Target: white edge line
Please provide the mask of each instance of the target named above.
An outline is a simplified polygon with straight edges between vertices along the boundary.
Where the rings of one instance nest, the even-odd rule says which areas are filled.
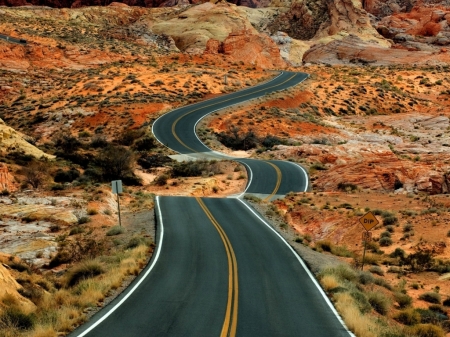
[[[287,161],[285,162],[288,162],[294,165],[295,166],[299,167],[300,169],[304,174],[306,181],[306,186],[304,191],[302,192],[306,192],[308,191],[309,183],[309,178],[307,173],[304,167],[299,164],[293,162]]]
[[[314,284],[318,289],[320,293],[338,320],[347,331],[351,337],[356,337],[348,328],[343,320],[325,293],[323,289],[313,275],[304,262],[297,253],[279,233],[258,214],[246,203],[241,199],[237,199],[245,206],[264,224],[278,236],[286,245],[295,256],[310,278]]]
[[[250,178],[247,184],[247,186],[243,192],[235,198],[239,198],[243,196],[251,185],[253,177],[253,173],[250,166],[243,162],[237,161],[240,163],[246,166],[248,169],[250,173]]]
[[[156,198],[156,205],[157,205],[161,228],[157,251],[152,263],[149,269],[145,273],[142,278],[138,281],[128,293],[104,315],[87,329],[77,336],[79,337],[83,337],[95,328],[114,312],[118,308],[123,304],[140,285],[150,273],[158,260],[161,251],[163,240],[164,233],[164,229],[161,211],[159,203],[159,195]]]

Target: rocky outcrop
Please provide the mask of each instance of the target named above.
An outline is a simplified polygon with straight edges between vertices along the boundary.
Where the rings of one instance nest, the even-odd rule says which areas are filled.
[[[429,49],[429,45],[442,46],[446,46],[450,44],[450,9],[438,7],[415,7],[408,13],[400,13],[385,17],[377,24],[377,30],[385,37],[391,39],[400,44],[411,49],[424,50]]]
[[[401,48],[385,48],[378,45],[369,43],[362,40],[357,36],[353,35],[349,35],[340,40],[335,40],[327,44],[316,44],[309,50],[305,54],[303,58],[304,62],[312,62],[330,64],[347,64],[351,63],[358,64],[370,64],[379,65],[402,64],[433,65],[446,64],[450,61],[450,57],[445,50],[441,50],[437,53],[432,51],[417,51],[413,53]]]
[[[31,155],[37,158],[42,158],[42,157],[51,159],[55,157],[45,153],[25,140],[25,137],[20,133],[9,127],[0,119],[0,152],[19,151],[25,153],[23,154]]]
[[[4,265],[0,262],[0,297],[1,299],[9,297],[9,301],[13,300],[17,305],[26,311],[32,310],[35,307],[33,303],[19,294],[18,290],[22,288],[17,282],[11,274],[9,269]],[[1,311],[1,305],[0,308]]]
[[[17,185],[14,180],[14,178],[10,172],[9,172],[8,168],[5,164],[1,163],[0,164],[0,192],[3,191],[13,192],[13,191],[17,190]]]

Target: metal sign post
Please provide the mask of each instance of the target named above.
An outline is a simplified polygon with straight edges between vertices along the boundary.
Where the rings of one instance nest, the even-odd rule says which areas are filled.
[[[364,233],[363,231],[362,239],[364,242],[364,247],[362,261],[362,265],[361,270],[363,270],[365,257],[366,250],[366,246],[367,242],[370,242],[372,238],[372,233],[370,232],[379,222],[373,213],[369,211],[369,212],[359,219],[359,221],[366,231]]]
[[[119,221],[119,225],[121,228],[121,219],[120,206],[120,202],[119,193],[122,193],[123,189],[122,188],[122,181],[120,180],[116,180],[111,182],[112,186],[112,192],[117,195],[118,213]]]

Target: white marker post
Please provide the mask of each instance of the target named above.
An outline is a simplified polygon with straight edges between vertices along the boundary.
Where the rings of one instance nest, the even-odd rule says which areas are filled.
[[[119,193],[122,193],[123,189],[122,188],[122,181],[120,180],[116,180],[111,182],[112,186],[112,192],[117,195],[118,211],[119,221],[119,225],[121,228],[121,219],[120,206],[120,202]]]

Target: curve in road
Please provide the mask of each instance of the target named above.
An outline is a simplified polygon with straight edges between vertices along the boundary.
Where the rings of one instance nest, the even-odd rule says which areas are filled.
[[[284,239],[250,206],[240,198],[224,198],[156,197],[155,208],[157,219],[157,250],[151,262],[126,291],[93,317],[91,321],[77,329],[72,335],[79,337],[134,336],[254,337],[292,336],[335,337],[354,336],[347,329],[329,300],[301,259]],[[259,191],[269,199],[283,191],[306,186],[303,182],[290,174],[298,174],[300,168],[291,163],[278,161],[239,160],[249,167],[250,180],[246,192]],[[175,147],[177,136],[187,147],[178,147],[181,151],[196,150],[188,155],[233,159],[208,150],[201,151],[199,138],[178,134],[178,125],[187,125],[193,134],[195,125],[188,111],[203,111],[203,116],[224,103],[224,98],[231,102],[229,95],[207,102],[201,110],[197,109],[199,104],[189,107],[180,114],[175,110],[175,119],[160,118],[158,124],[158,140],[162,138]],[[272,90],[288,83],[295,86],[294,76],[283,73],[272,81],[252,89],[259,90],[273,85]],[[239,93],[251,98],[255,93],[250,88]],[[166,139],[161,132],[164,127],[173,132]],[[174,120],[176,124],[172,130]]]
[[[263,97],[268,94],[295,86],[308,78],[308,74],[283,71],[271,81],[230,94],[176,109],[160,117],[153,123],[152,130],[158,141],[175,151],[189,158],[207,158],[235,160],[245,165],[249,177],[249,181],[246,192],[268,200],[284,195],[290,192],[302,192],[308,189],[308,176],[303,167],[294,163],[274,160],[266,161],[232,157],[213,151],[200,141],[195,132],[196,126],[201,119],[214,112],[251,100]]]

